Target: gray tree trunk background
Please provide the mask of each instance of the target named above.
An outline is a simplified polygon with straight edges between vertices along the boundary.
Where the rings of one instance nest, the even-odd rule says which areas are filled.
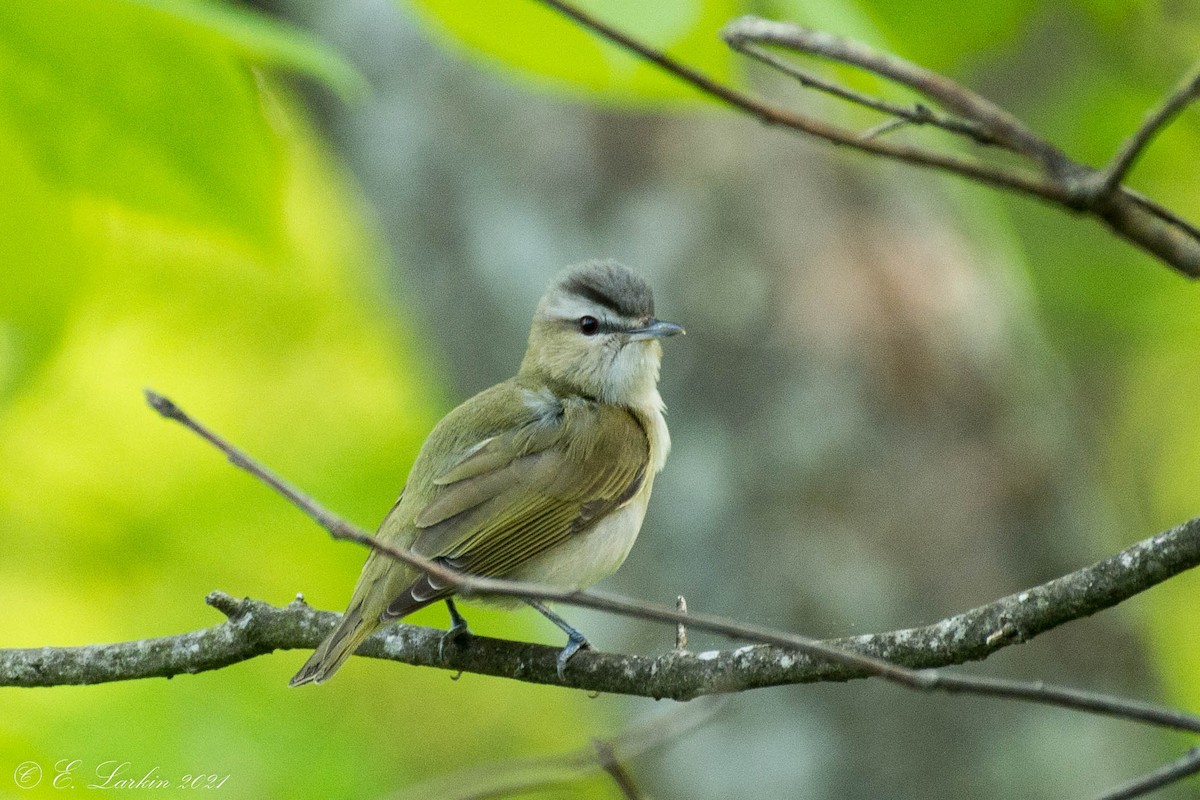
[[[685,594],[691,607],[823,638],[920,625],[1062,574],[1105,555],[1097,529],[1121,545],[1153,531],[1119,531],[1091,477],[1095,432],[1076,420],[1079,400],[1038,327],[1018,243],[989,191],[839,153],[714,109],[658,114],[607,110],[519,85],[437,48],[386,0],[275,0],[263,4],[330,41],[368,75],[374,90],[364,104],[349,107],[315,95],[320,122],[365,190],[393,252],[395,293],[419,316],[457,400],[508,376],[519,361],[532,307],[531,290],[564,264],[611,256],[645,273],[655,287],[661,315],[687,325],[688,340],[667,352],[662,380],[675,447],[630,560],[604,588],[662,603]],[[759,797],[920,798],[1085,797],[1153,766],[1163,757],[1163,740],[1126,724],[1025,705],[909,694],[875,681],[769,689],[740,695],[698,733],[637,763],[638,780],[656,797]],[[1149,699],[1158,692],[1140,640],[1121,609],[1073,624],[968,669],[985,674],[1047,680]],[[606,650],[654,654],[674,644],[670,629],[575,610],[572,619]],[[663,711],[647,700],[604,696],[595,702],[623,707],[631,721]],[[691,650],[727,644],[694,633]]]

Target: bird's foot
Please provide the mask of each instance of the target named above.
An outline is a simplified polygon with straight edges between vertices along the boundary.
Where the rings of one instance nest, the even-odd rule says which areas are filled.
[[[465,643],[471,639],[473,633],[465,623],[461,624],[456,623],[448,630],[443,633],[439,640],[439,660],[445,660],[444,653],[446,642],[450,641],[457,646]]]
[[[446,602],[451,618],[451,627],[442,634],[439,643],[439,660],[444,660],[444,650],[447,639],[458,645],[469,640],[473,635],[466,620],[458,611],[452,600],[447,598]]]
[[[565,680],[565,667],[570,658],[582,649],[590,649],[591,645],[583,634],[577,630],[539,601],[526,599],[526,603],[548,619],[568,635],[568,642],[557,658],[556,664],[559,680]]]
[[[556,661],[557,673],[560,680],[565,680],[565,668],[568,661],[581,649],[591,649],[590,643],[582,634],[577,631],[573,631],[569,636],[568,643],[559,654]]]

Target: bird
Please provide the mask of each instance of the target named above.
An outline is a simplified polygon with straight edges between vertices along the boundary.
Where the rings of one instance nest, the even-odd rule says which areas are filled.
[[[526,351],[516,375],[473,396],[447,414],[431,431],[414,461],[401,494],[378,528],[377,538],[465,574],[532,582],[564,590],[584,589],[616,571],[625,560],[642,526],[655,476],[663,469],[671,444],[658,385],[663,339],[686,332],[681,325],[656,319],[652,289],[640,275],[613,260],[594,260],[565,269],[551,282],[535,308]],[[445,601],[452,622],[442,641],[470,636],[470,629],[454,602],[455,586],[377,551],[371,551],[340,622],[290,681],[290,686],[326,682],[373,632],[433,603]],[[568,635],[555,663],[560,679],[571,656],[590,645],[585,636],[539,601],[497,597],[485,601],[513,608],[527,602]]]

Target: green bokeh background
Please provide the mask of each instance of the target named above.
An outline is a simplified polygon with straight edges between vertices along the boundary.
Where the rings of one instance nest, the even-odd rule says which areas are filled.
[[[168,395],[334,509],[370,528],[392,504],[425,432],[456,400],[488,383],[465,367],[479,331],[458,323],[464,345],[446,343],[437,305],[423,290],[435,270],[382,232],[363,164],[347,169],[330,116],[349,114],[370,90],[351,62],[316,34],[241,4],[113,0],[18,0],[0,5],[0,543],[0,647],[30,647],[126,640],[196,629],[219,621],[201,600],[213,588],[284,604],[300,590],[317,606],[341,608],[363,556],[357,548],[337,544],[185,432],[148,412],[139,390],[148,385]],[[90,687],[0,691],[0,796],[61,796],[46,786],[18,793],[8,774],[21,761],[129,761],[134,772],[231,775],[218,794],[229,797],[377,797],[466,765],[566,750],[618,731],[645,706],[517,683],[363,661],[320,690],[287,690],[286,681],[305,654],[282,653],[204,675]],[[971,238],[978,270],[998,284],[1014,334],[998,347],[1037,355],[1027,366],[1072,422],[1045,421],[1051,440],[1079,447],[1087,536],[1062,562],[1076,566],[1196,513],[1200,443],[1197,288],[1087,222],[945,179],[937,181],[938,213]],[[1200,15],[1151,3],[947,2],[934,13],[913,0],[593,2],[581,4],[727,81],[751,82],[715,36],[724,21],[748,11],[783,17],[862,37],[959,78],[1010,107],[1074,156],[1098,166],[1194,56],[1200,40]],[[526,0],[471,4],[418,0],[401,8],[408,25],[485,80],[492,100],[598,118],[610,127],[669,114],[701,127],[721,113],[671,81]],[[1139,599],[1119,618],[1144,645],[1148,665],[1130,692],[1200,709],[1200,639],[1193,634],[1197,576],[1185,575]],[[1200,124],[1193,109],[1162,135],[1136,169],[1133,184],[1190,218],[1200,217]],[[658,275],[703,329],[734,328],[733,311],[710,303],[739,272],[736,261],[691,255],[686,267]],[[737,454],[739,434],[689,423],[687,399],[681,401],[680,475],[713,440]],[[554,639],[531,615],[475,611],[471,624],[493,635]],[[511,306],[515,342],[544,275],[479,308]],[[549,796],[616,797],[613,785],[596,777]],[[261,3],[304,24],[319,16],[313,3]],[[687,782],[661,762],[649,778],[663,797]],[[650,549],[626,589],[670,561]],[[700,348],[676,374],[678,398],[704,359]],[[857,168],[900,184],[908,173],[862,163]],[[1168,759],[1180,744],[1165,739],[1146,746]],[[442,609],[429,609],[413,622],[442,626]],[[1048,52],[1054,54],[1054,83],[1038,80]],[[805,630],[809,615],[766,621]],[[737,562],[699,585],[724,585]],[[860,629],[886,628],[894,620],[866,617]],[[702,740],[701,754],[730,746]],[[726,611],[716,590],[707,610]],[[766,84],[797,103],[794,89]],[[785,731],[772,738],[787,753]]]
[[[0,549],[0,641],[10,648],[119,641],[195,629],[218,621],[202,599],[213,588],[285,602],[301,589],[330,606],[340,604],[363,556],[356,549],[334,546],[295,513],[187,434],[155,417],[140,398],[143,385],[166,392],[348,516],[371,526],[392,503],[421,440],[448,402],[427,362],[429,354],[405,319],[405,298],[391,295],[382,274],[387,260],[363,199],[317,136],[273,67],[301,68],[343,89],[345,68],[335,59],[305,58],[318,47],[304,37],[235,9],[197,5],[54,1],[8,4],[0,10],[1,172],[5,175],[0,345]],[[222,791],[232,796],[378,796],[416,776],[446,771],[465,752],[455,736],[460,713],[429,707],[426,697],[450,684],[463,708],[485,708],[496,725],[515,709],[542,709],[543,726],[490,736],[482,723],[480,749],[496,756],[555,741],[583,700],[518,686],[503,692],[481,681],[451,684],[445,673],[414,670],[399,692],[377,695],[378,666],[368,664],[325,692],[290,692],[285,679],[304,656],[296,653],[194,678],[39,691],[5,691],[0,751],[8,797],[11,767],[24,760],[82,759],[82,777],[110,756],[176,780],[186,773],[231,774]],[[369,740],[385,744],[370,757],[384,768],[352,768]],[[396,732],[399,721],[420,731],[421,749]],[[500,619],[493,630],[518,635],[520,625]]]

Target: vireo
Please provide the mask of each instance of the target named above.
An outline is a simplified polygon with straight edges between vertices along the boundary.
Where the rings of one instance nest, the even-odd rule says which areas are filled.
[[[399,499],[378,528],[378,538],[465,573],[541,583],[564,589],[583,589],[615,571],[624,561],[641,527],[655,476],[663,466],[671,445],[657,386],[661,355],[660,339],[685,332],[680,325],[655,319],[652,290],[640,276],[612,261],[596,261],[570,268],[557,277],[540,300],[533,318],[526,352],[517,375],[468,399],[438,423],[420,449]],[[392,558],[370,553],[343,618],[290,682],[292,686],[328,680],[371,632],[437,601],[446,601],[452,624],[447,637],[470,633],[451,598],[455,589]],[[585,637],[540,603],[526,601],[560,627],[570,638],[557,659],[560,677],[569,658],[588,643]],[[496,603],[518,605],[512,598],[498,598]]]

